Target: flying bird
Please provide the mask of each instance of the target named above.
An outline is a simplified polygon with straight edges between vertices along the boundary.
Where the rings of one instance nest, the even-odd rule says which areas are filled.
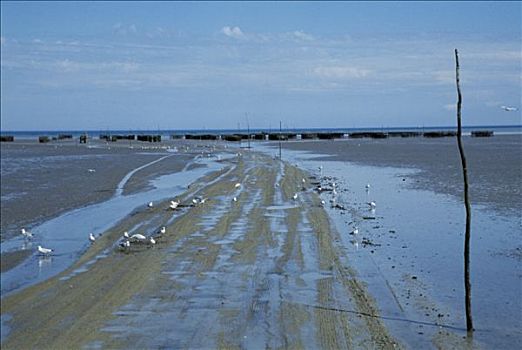
[[[55,250],[52,249],[46,248],[44,248],[39,245],[38,246],[38,252],[44,255],[48,255]]]
[[[518,109],[517,107],[505,106],[503,106],[499,107],[503,109],[503,110],[508,112],[517,111]]]

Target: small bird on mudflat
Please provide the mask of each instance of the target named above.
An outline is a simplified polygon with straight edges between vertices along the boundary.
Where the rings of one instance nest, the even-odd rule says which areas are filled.
[[[26,238],[33,238],[33,234],[30,232],[25,230],[25,228],[22,228],[21,230],[21,234]]]
[[[39,245],[38,244],[38,249],[37,247],[38,252],[44,255],[48,255],[54,251],[53,249],[48,248],[44,248]]]

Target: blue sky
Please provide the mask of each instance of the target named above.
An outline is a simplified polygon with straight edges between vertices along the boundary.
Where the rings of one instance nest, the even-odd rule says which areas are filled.
[[[88,129],[145,129],[236,128],[239,122],[243,127],[248,119],[252,128],[278,127],[280,119],[287,127],[357,127],[454,125],[455,119],[454,47],[460,50],[464,125],[521,124],[521,112],[505,112],[499,106],[506,105],[520,107],[522,70],[521,2],[110,2],[17,2],[1,1],[1,130]]]

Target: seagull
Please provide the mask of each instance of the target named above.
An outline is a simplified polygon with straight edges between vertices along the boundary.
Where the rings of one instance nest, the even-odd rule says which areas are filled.
[[[94,169],[88,169],[88,172],[93,173],[97,171]]]
[[[358,228],[359,227],[354,227],[353,231],[349,233],[352,235],[357,235],[359,233]]]
[[[161,235],[162,234],[165,234],[166,232],[166,227],[163,226],[160,230]]]
[[[325,205],[325,201],[323,200],[321,200],[321,205],[324,206]]]
[[[127,231],[126,230],[123,234],[123,237],[126,238],[130,238],[130,237]]]
[[[204,204],[206,200],[206,198],[202,198],[200,201],[200,204]]]
[[[306,180],[304,177],[302,180],[303,185],[305,182],[306,184]]]
[[[506,106],[502,106],[499,108],[501,108],[505,111],[509,112],[516,111],[519,109],[515,107]]]
[[[193,198],[195,199],[192,199],[192,201],[193,205],[197,205],[198,203],[197,199]]]
[[[173,210],[177,209],[177,207],[178,207],[180,203],[177,201],[170,201],[170,203],[169,208]]]
[[[55,250],[52,249],[46,248],[44,248],[39,245],[38,246],[38,252],[44,255],[48,255]]]
[[[148,207],[151,208],[153,207],[153,202],[152,201],[148,203]]]
[[[25,228],[22,228],[21,230],[21,234],[26,238],[33,238],[33,234],[30,232],[25,230]]]
[[[371,186],[370,185],[369,183],[365,186],[367,191],[368,190],[369,190]]]
[[[235,197],[233,197],[233,202],[237,202],[237,198]]]
[[[155,243],[156,245],[156,242],[153,237],[150,237],[149,240],[150,244],[154,245]]]
[[[375,210],[376,206],[376,203],[373,201],[372,201],[367,204],[370,206],[371,210]]]
[[[140,234],[132,234],[134,235],[130,236],[130,240],[133,240],[142,241],[146,240],[146,237],[144,235]]]
[[[296,192],[293,197],[293,200],[297,200],[298,196],[298,195]]]
[[[234,187],[237,188],[239,188],[241,185],[241,183],[236,183]]]
[[[96,239],[93,233],[90,233],[89,236],[89,241],[93,243],[94,243]]]

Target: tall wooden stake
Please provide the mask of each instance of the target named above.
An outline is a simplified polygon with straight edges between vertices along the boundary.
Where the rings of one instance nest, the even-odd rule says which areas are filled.
[[[457,123],[458,127],[457,138],[462,168],[464,184],[464,197],[466,212],[465,242],[464,247],[464,272],[465,294],[466,324],[468,333],[473,333],[473,327],[471,307],[471,294],[470,271],[470,250],[471,206],[469,201],[467,167],[467,164],[462,143],[461,107],[462,103],[462,97],[460,88],[459,69],[458,51],[455,48],[456,70],[456,81],[458,98],[457,105]]]
[[[279,159],[282,160],[282,147],[281,143],[282,139],[281,141],[282,133],[282,123],[280,120],[280,124],[279,141]]]

